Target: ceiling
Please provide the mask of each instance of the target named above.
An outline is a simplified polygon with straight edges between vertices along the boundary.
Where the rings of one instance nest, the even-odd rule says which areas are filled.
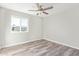
[[[14,10],[26,13],[34,15],[36,15],[36,12],[29,11],[27,10],[33,9],[37,9],[37,7],[35,3],[0,3],[0,6],[3,7]],[[53,14],[62,12],[71,8],[79,6],[79,4],[77,3],[39,3],[41,4],[45,7],[53,6],[54,8],[46,11],[50,14],[48,15],[46,15],[44,14],[38,16],[43,17],[49,16]]]

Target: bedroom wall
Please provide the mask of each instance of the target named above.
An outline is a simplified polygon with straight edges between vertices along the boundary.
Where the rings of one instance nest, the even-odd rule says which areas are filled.
[[[0,36],[0,41],[3,41],[4,42],[4,44],[2,42],[1,45],[8,47],[8,46],[12,46],[17,44],[26,43],[26,42],[33,41],[33,40],[38,40],[38,39],[41,39],[41,19],[39,17],[36,17],[31,15],[28,15],[29,14],[21,13],[21,12],[13,11],[5,8],[1,8],[0,10],[5,10],[3,12],[1,11],[0,15],[1,14],[1,18],[0,19],[1,22],[0,24],[2,24],[1,27],[0,27],[1,29],[0,29],[1,30],[0,32],[2,33],[0,33],[1,36]],[[15,33],[11,32],[11,26],[10,25],[11,24],[11,19],[10,18],[11,15],[19,15],[24,17],[27,17],[29,19],[29,32],[21,32],[22,33],[14,32]],[[2,24],[3,22],[4,24]],[[6,16],[4,17],[4,16]],[[3,14],[3,15],[2,15]],[[4,24],[5,24],[5,25]]]
[[[4,46],[2,45],[5,45],[5,25],[4,20],[5,14],[4,16],[5,12],[1,7],[0,9],[0,48]]]
[[[56,13],[48,17],[44,18],[43,23],[43,28],[44,26],[43,32],[44,30],[43,35],[44,37],[42,38],[52,41],[59,42],[60,44],[64,44],[69,46],[74,47],[79,49],[79,6],[78,6],[68,9],[67,10],[60,13]]]

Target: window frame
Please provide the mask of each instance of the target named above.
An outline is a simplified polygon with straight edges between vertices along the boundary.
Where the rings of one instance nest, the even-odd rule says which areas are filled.
[[[10,27],[11,25],[11,29],[10,29],[12,33],[20,33],[29,32],[29,19],[25,17],[22,16],[12,15],[10,17],[11,22]],[[18,17],[20,20],[20,31],[12,31],[12,17]],[[27,28],[25,31],[21,31],[22,26],[21,25],[21,21],[23,18],[27,20],[26,24],[27,23],[26,29]]]

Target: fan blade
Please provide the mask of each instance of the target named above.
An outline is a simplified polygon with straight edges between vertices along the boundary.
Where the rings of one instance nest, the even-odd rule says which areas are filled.
[[[48,14],[48,13],[43,11],[44,14]]]
[[[50,7],[42,9],[45,10],[52,9],[54,7],[52,6]]]
[[[38,10],[27,10],[30,11],[40,11]]]

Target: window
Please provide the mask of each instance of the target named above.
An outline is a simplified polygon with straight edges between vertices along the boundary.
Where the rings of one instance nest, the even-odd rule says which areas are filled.
[[[16,31],[21,32],[26,31],[27,33],[28,29],[28,19],[23,17],[11,16],[11,31]]]

